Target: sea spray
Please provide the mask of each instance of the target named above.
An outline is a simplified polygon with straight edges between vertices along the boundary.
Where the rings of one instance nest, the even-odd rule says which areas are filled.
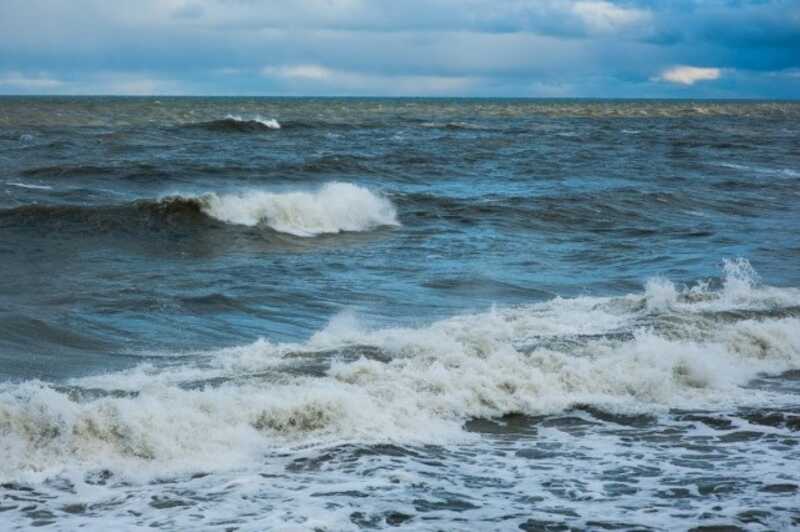
[[[250,345],[208,353],[184,358],[181,366],[160,368],[146,365],[127,371],[71,380],[69,389],[33,381],[20,384],[5,383],[0,390],[0,429],[5,460],[0,468],[3,480],[101,466],[117,471],[165,473],[212,467],[241,467],[260,452],[279,448],[347,442],[359,444],[425,444],[464,441],[473,437],[462,429],[468,420],[518,414],[533,416],[559,414],[581,405],[612,413],[662,414],[671,409],[714,409],[773,404],[782,400],[780,395],[743,388],[754,377],[800,368],[800,320],[775,300],[775,291],[796,302],[798,290],[743,285],[741,276],[696,302],[687,299],[693,289],[664,290],[665,280],[658,281],[658,306],[645,304],[653,291],[616,298],[557,298],[544,303],[457,316],[423,327],[370,329],[347,312],[306,342],[285,344],[259,341]],[[756,314],[768,302],[770,310],[765,316],[740,319],[730,309],[747,309]],[[742,268],[726,270],[729,276],[740,276]]]

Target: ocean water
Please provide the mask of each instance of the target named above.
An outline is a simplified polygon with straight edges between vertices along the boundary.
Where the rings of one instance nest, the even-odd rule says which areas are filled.
[[[549,530],[785,530],[800,524],[800,103],[679,101],[159,98],[6,98],[0,105],[0,528],[218,530]]]

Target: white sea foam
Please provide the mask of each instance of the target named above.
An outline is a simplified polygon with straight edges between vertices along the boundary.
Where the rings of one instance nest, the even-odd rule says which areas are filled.
[[[713,292],[705,286],[668,289],[664,280],[649,284],[647,292],[620,298],[555,299],[546,303],[453,317],[424,327],[369,329],[351,314],[341,315],[303,344],[275,344],[263,340],[247,346],[202,354],[202,361],[165,369],[143,366],[127,372],[77,379],[69,384],[79,389],[109,392],[100,397],[82,399],[38,381],[0,386],[0,479],[37,478],[104,466],[132,477],[196,470],[224,470],[245,466],[271,450],[344,442],[444,443],[474,438],[461,427],[469,418],[490,418],[512,413],[534,415],[558,413],[584,403],[613,412],[658,413],[673,408],[698,409],[770,404],[783,400],[777,392],[765,392],[741,387],[760,373],[774,374],[800,367],[800,319],[791,315],[733,320],[709,311],[742,308],[779,310],[800,300],[800,291],[756,286],[744,262],[729,263],[723,289]],[[195,384],[214,380],[216,386]]]
[[[696,314],[706,312],[715,312],[744,309],[764,310],[775,308],[796,306],[800,300],[800,290],[788,287],[780,288],[760,285],[758,275],[748,261],[743,259],[723,260],[722,267],[723,272],[722,285],[719,290],[712,290],[708,281],[699,282],[693,286],[680,289],[668,280],[659,277],[648,280],[645,287],[645,304],[652,309],[664,309],[669,308],[676,312],[687,314]]]
[[[201,198],[204,211],[211,216],[228,223],[254,226],[263,223],[277,231],[300,236],[310,236],[347,231],[366,231],[381,226],[399,226],[396,209],[390,200],[367,189],[353,184],[332,182],[315,191],[278,193],[261,191],[251,191],[233,194],[207,194]]]

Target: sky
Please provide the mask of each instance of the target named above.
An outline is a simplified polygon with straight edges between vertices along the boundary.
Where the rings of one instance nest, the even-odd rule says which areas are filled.
[[[148,0],[0,0],[0,94],[224,95],[329,96],[441,96],[669,98],[800,98],[800,0]]]

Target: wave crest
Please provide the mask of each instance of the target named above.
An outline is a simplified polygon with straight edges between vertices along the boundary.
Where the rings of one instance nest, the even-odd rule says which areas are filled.
[[[225,195],[209,194],[202,197],[203,210],[209,215],[224,222],[250,226],[265,224],[277,231],[303,237],[348,231],[364,231],[383,226],[400,226],[394,205],[387,199],[357,185],[335,182],[326,184],[315,192],[298,192],[276,193],[260,191]]]
[[[275,119],[269,119],[258,116],[251,118],[244,118],[240,116],[228,114],[224,119],[214,120],[193,124],[192,127],[198,127],[212,131],[250,133],[281,129],[281,124]]]
[[[74,380],[68,390],[35,382],[0,385],[0,450],[5,458],[0,465],[0,478],[53,473],[68,468],[105,467],[138,472],[151,468],[156,474],[193,468],[226,467],[258,459],[265,451],[300,445],[351,442],[437,443],[473,437],[462,428],[468,419],[498,417],[513,413],[532,415],[556,414],[585,405],[618,413],[665,413],[671,408],[696,410],[778,403],[787,396],[743,386],[761,373],[774,374],[800,368],[800,324],[797,289],[753,286],[710,290],[703,286],[665,291],[666,281],[659,281],[659,303],[676,295],[669,304],[648,305],[651,291],[618,298],[579,297],[455,317],[417,328],[368,329],[350,314],[341,315],[303,344],[276,344],[265,341],[203,355],[201,363],[157,369],[147,365],[125,372]]]
[[[202,229],[206,225],[220,223],[249,226],[264,225],[278,232],[304,237],[345,232],[367,231],[382,226],[400,226],[397,211],[390,200],[367,189],[353,184],[333,182],[325,185],[316,191],[275,193],[263,191],[253,191],[229,194],[173,195],[157,199],[141,199],[131,203],[91,206],[73,205],[32,204],[0,210],[0,227],[17,225],[43,229],[57,228],[62,232],[68,223],[81,230],[93,228],[105,231],[138,229],[149,230],[177,227]]]

